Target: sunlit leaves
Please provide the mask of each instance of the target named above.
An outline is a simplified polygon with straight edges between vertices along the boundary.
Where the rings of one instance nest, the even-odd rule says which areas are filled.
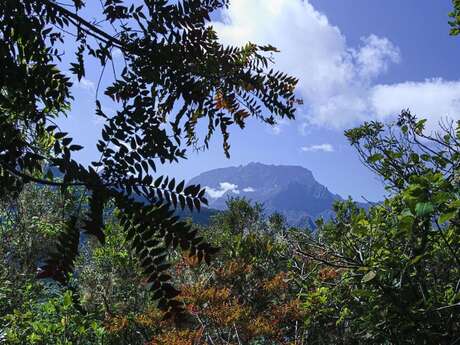
[[[367,212],[359,211],[350,202],[335,206],[336,216],[333,222],[319,224],[320,247],[332,258],[316,257],[319,261],[333,266],[348,264],[347,287],[352,287],[351,298],[347,304],[347,315],[355,315],[349,319],[355,330],[360,329],[376,342],[390,334],[396,334],[400,341],[414,341],[422,343],[443,343],[458,333],[454,328],[442,334],[446,323],[459,325],[459,318],[446,310],[457,306],[449,296],[452,286],[457,284],[459,277],[459,233],[460,185],[458,181],[460,142],[454,139],[460,127],[458,123],[448,121],[440,123],[439,131],[427,134],[426,120],[419,120],[407,111],[403,111],[396,124],[385,125],[377,122],[371,122],[346,132],[348,139],[357,150],[364,163],[382,178],[392,193],[384,202],[375,205]],[[417,324],[408,322],[414,314],[419,316]],[[342,294],[339,298],[341,305],[348,295]],[[432,310],[444,311],[437,314],[429,312]],[[378,321],[376,328],[372,320]],[[358,308],[353,299],[359,302]]]
[[[367,283],[374,279],[376,277],[376,273],[374,271],[370,271],[366,273],[363,277],[361,281],[364,283]]]
[[[425,119],[418,119],[405,109],[400,115],[396,124],[386,126],[382,123],[376,122],[365,123],[359,127],[346,131],[345,133],[350,142],[356,149],[367,166],[388,182],[388,187],[397,190],[409,184],[414,176],[418,176],[431,172],[439,172],[449,179],[453,179],[455,171],[459,168],[460,141],[452,139],[460,127],[452,121],[446,121],[440,124],[440,133],[427,133]]]

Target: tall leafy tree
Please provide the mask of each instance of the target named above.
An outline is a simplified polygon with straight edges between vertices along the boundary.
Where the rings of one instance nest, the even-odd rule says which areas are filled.
[[[454,344],[460,341],[460,153],[460,123],[445,121],[434,134],[425,129],[426,120],[419,120],[407,111],[403,111],[396,123],[387,125],[377,122],[370,122],[346,132],[346,136],[357,150],[365,164],[379,175],[392,193],[385,201],[374,205],[367,211],[360,209],[350,201],[336,204],[336,217],[327,223],[319,222],[316,238],[307,238],[304,244],[297,242],[299,253],[308,260],[312,259],[327,266],[334,271],[334,281],[316,288],[323,293],[323,306],[318,313],[310,318],[309,322],[324,324],[324,320],[337,320],[335,330],[342,333],[345,344]],[[311,281],[305,280],[306,287]]]
[[[108,200],[113,199],[120,215],[126,238],[139,258],[151,290],[160,308],[175,316],[182,312],[181,303],[174,299],[178,293],[168,281],[170,277],[165,272],[169,267],[167,259],[170,250],[179,246],[193,256],[208,261],[216,249],[205,242],[190,226],[173,215],[175,208],[199,209],[206,202],[204,189],[166,176],[156,176],[157,165],[183,160],[190,148],[207,148],[216,129],[222,134],[224,153],[229,154],[229,129],[235,125],[243,128],[248,118],[255,117],[269,124],[275,123],[277,117],[293,119],[295,110],[295,78],[269,68],[275,48],[249,43],[241,48],[223,46],[209,22],[211,13],[226,6],[229,0],[146,0],[134,3],[120,0],[101,0],[100,13],[89,13],[84,0],[7,0],[0,3],[0,183],[2,196],[15,195],[27,182],[60,187],[63,191],[70,186],[80,186],[88,190],[89,204],[87,208],[77,207],[77,211],[86,213],[83,219],[77,215],[69,217],[55,252],[50,257],[41,274],[65,283],[78,250],[80,228],[104,242],[103,209]],[[54,124],[55,119],[67,114],[72,104],[72,77],[63,72],[64,61],[70,60],[70,72],[79,80],[85,76],[85,68],[91,58],[103,71],[112,66],[114,51],[122,54],[125,67],[104,91],[117,105],[117,112],[112,117],[105,113],[98,99],[95,105],[95,114],[105,121],[97,147],[101,158],[84,167],[71,156],[73,152],[83,148]],[[201,138],[197,133],[197,124],[205,121],[207,129]],[[66,51],[64,41],[74,40],[74,52]],[[148,200],[148,204],[135,201],[134,195],[140,195]],[[52,172],[60,170],[61,179],[54,178]],[[96,16],[97,22],[90,21]]]

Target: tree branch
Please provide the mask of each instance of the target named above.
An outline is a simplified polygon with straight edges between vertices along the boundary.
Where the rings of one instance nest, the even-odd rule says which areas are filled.
[[[36,0],[45,5],[50,7],[59,12],[64,16],[72,19],[78,23],[71,22],[75,25],[79,24],[85,27],[90,30],[84,30],[89,34],[95,38],[100,40],[105,39],[106,42],[123,50],[127,50],[123,42],[100,29],[96,26],[90,23],[78,15],[52,1],[48,0]]]

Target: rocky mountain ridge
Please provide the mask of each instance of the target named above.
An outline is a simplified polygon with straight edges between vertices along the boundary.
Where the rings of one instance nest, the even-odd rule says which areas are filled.
[[[203,173],[191,179],[188,183],[206,186],[210,209],[224,210],[229,197],[243,197],[255,202],[263,203],[265,210],[268,214],[275,212],[279,212],[286,216],[289,223],[296,226],[312,226],[317,217],[329,218],[333,215],[332,206],[335,201],[342,200],[340,196],[329,191],[328,188],[316,181],[311,171],[301,166],[275,165],[268,165],[260,163],[251,163],[242,166],[214,169]]]

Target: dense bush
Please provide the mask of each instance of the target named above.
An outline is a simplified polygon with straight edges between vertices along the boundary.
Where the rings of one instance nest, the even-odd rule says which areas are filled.
[[[459,158],[460,126],[455,124],[433,137],[424,135],[424,123],[403,112],[398,122],[390,131],[378,123],[367,124],[346,133],[367,164],[385,180],[391,193],[385,201],[363,210],[350,200],[335,204],[336,217],[326,223],[318,219],[316,231],[290,228],[280,214],[265,215],[262,205],[238,198],[228,200],[227,211],[214,215],[209,226],[192,226],[202,233],[205,240],[220,249],[212,262],[205,258],[207,265],[200,265],[197,256],[174,250],[168,259],[174,264],[162,279],[171,279],[181,290],[178,300],[187,310],[186,319],[164,319],[164,312],[159,309],[144,286],[148,283],[115,214],[120,211],[109,205],[105,212],[105,230],[107,240],[104,246],[88,235],[79,240],[80,254],[66,286],[49,279],[37,284],[35,277],[40,262],[58,236],[64,215],[77,207],[86,207],[86,195],[75,191],[65,197],[53,188],[26,187],[16,198],[2,204],[1,214],[0,271],[0,334],[4,342],[14,344],[254,344],[451,344],[460,339],[460,207]]]

